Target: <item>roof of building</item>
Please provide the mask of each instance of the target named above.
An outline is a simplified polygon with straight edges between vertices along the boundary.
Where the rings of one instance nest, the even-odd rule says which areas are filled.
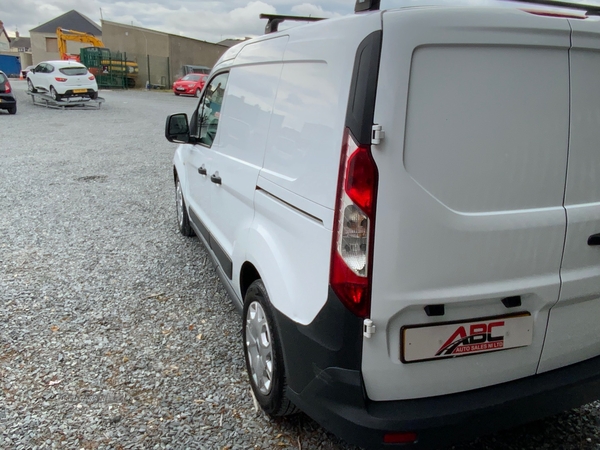
[[[30,30],[30,33],[34,32],[39,33],[55,33],[57,28],[60,27],[77,31],[91,34],[95,36],[102,36],[102,28],[90,19],[75,10],[72,10],[47,22],[35,28]]]
[[[31,39],[28,37],[19,37],[11,39],[10,48],[23,48],[30,49],[31,47]]]

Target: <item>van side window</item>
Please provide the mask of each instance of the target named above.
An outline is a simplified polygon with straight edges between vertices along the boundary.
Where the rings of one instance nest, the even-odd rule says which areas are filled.
[[[199,141],[203,144],[211,147],[216,135],[220,116],[220,112],[223,101],[226,86],[229,74],[227,73],[222,73],[213,78],[205,89],[199,105],[198,119]]]

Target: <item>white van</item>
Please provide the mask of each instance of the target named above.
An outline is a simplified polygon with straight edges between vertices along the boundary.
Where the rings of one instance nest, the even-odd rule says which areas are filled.
[[[167,118],[166,139],[179,143],[173,165],[179,228],[186,237],[195,234],[204,242],[232,299],[242,310],[245,357],[253,391],[265,411],[274,416],[293,412],[298,408],[347,441],[370,449],[399,445],[419,448],[445,444],[533,420],[600,398],[600,142],[600,20],[591,6],[568,10],[521,4],[477,7],[425,6],[378,11],[359,1],[362,12],[268,34],[230,48],[215,66],[190,123],[184,113]]]

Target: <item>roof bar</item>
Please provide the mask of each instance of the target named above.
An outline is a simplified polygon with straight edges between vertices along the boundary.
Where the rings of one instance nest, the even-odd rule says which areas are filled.
[[[507,1],[522,3],[527,3],[555,7],[573,9],[585,11],[587,15],[600,16],[600,5],[591,5],[572,3],[560,1],[544,0],[509,0]]]
[[[380,8],[380,0],[356,0],[354,12],[370,11],[379,10]]]
[[[260,19],[268,19],[267,25],[265,27],[265,34],[273,33],[278,31],[278,25],[282,22],[286,20],[299,21],[306,21],[310,22],[323,20],[324,18],[313,17],[291,16],[287,15],[267,14],[260,14]]]

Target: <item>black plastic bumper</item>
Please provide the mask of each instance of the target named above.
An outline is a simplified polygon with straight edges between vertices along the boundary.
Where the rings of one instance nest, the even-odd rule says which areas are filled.
[[[334,294],[330,292],[329,300],[315,321],[307,326],[296,325],[280,313],[276,314],[283,344],[290,399],[305,412],[325,428],[350,443],[366,448],[434,448],[470,439],[556,414],[600,398],[600,357],[542,374],[485,388],[443,396],[402,401],[372,402],[366,396],[359,366],[361,357],[360,350],[362,339],[359,320],[347,315]],[[383,443],[384,435],[391,432],[417,432],[417,443],[393,445]]]
[[[8,109],[13,108],[16,104],[16,98],[11,95],[6,95],[0,94],[0,109]]]

